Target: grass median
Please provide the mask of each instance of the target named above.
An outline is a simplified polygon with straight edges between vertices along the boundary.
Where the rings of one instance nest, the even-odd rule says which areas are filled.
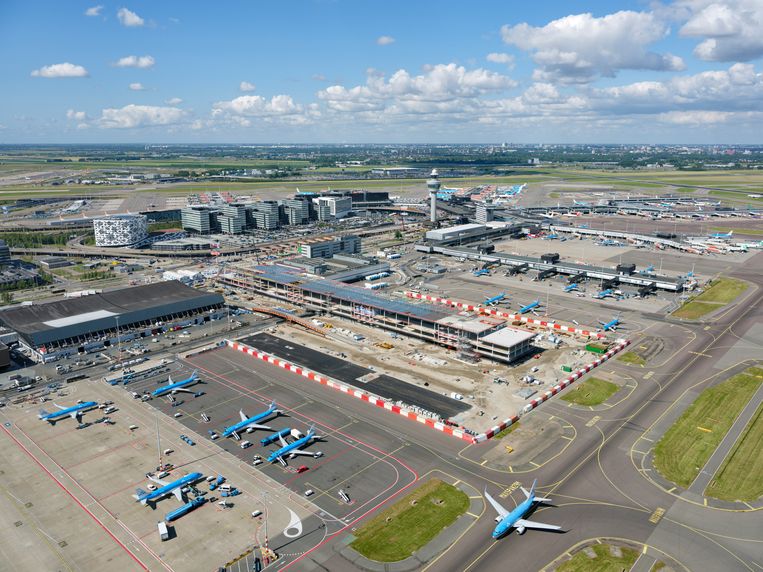
[[[763,494],[763,455],[759,449],[763,441],[763,406],[760,406],[709,485],[705,491],[705,495],[723,500],[751,502],[759,499]]]
[[[685,488],[691,484],[725,436],[735,420],[763,381],[763,368],[750,368],[749,369],[703,391],[689,407],[668,430],[656,445],[654,455],[654,466],[665,478]]]
[[[595,557],[589,556],[590,552],[588,549],[583,549],[574,554],[572,558],[561,565],[555,570],[558,572],[621,572],[624,570],[630,570],[637,559],[639,554],[636,550],[626,547],[619,547],[614,549],[617,553],[619,549],[619,556],[613,554],[613,547],[607,544],[597,544],[589,547],[595,555]]]
[[[631,365],[645,365],[646,360],[635,352],[633,351],[628,351],[620,356],[618,359],[622,362]]]
[[[431,479],[411,493],[361,527],[353,534],[357,537],[350,546],[368,559],[381,562],[396,562],[406,558],[425,545],[460,516],[465,513],[469,506],[469,498],[464,492],[438,479]]]
[[[618,391],[619,387],[614,383],[597,378],[592,377],[579,384],[575,385],[561,396],[562,400],[584,406],[591,406],[601,404]]]
[[[713,281],[711,285],[700,294],[692,298],[671,314],[675,317],[689,319],[697,319],[733,301],[747,289],[747,284],[743,281],[730,278],[721,278]]]

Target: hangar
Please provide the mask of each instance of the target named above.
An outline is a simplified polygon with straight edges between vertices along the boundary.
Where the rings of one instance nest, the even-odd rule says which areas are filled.
[[[36,305],[18,306],[0,312],[0,323],[18,333],[20,346],[30,350],[32,359],[42,362],[52,361],[64,356],[99,349],[117,342],[117,332],[122,341],[149,336],[174,326],[201,322],[223,316],[224,298],[219,294],[200,291],[176,281],[158,283],[115,290]]]

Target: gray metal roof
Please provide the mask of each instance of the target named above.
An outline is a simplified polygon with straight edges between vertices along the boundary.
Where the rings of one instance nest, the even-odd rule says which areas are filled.
[[[118,325],[125,328],[137,323],[224,303],[223,297],[219,294],[200,291],[176,281],[169,281],[106,292],[42,304],[11,308],[0,312],[0,323],[17,332],[32,345],[39,346],[103,330],[112,329]]]

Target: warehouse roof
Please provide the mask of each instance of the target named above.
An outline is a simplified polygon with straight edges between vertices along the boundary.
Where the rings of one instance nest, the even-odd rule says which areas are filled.
[[[109,291],[97,294],[36,305],[16,307],[0,312],[0,322],[18,333],[33,345],[37,346],[116,327],[127,327],[140,322],[221,304],[225,301],[220,294],[203,292],[184,285],[176,280]]]

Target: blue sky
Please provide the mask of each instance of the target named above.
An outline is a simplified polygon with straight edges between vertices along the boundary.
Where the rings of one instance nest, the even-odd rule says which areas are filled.
[[[0,133],[1,143],[128,142],[225,142],[238,143],[319,142],[528,142],[759,143],[763,125],[763,33],[763,3],[759,0],[677,0],[673,2],[503,2],[316,0],[270,2],[229,0],[224,2],[130,1],[125,3],[6,0],[0,4],[0,73],[3,80]]]

